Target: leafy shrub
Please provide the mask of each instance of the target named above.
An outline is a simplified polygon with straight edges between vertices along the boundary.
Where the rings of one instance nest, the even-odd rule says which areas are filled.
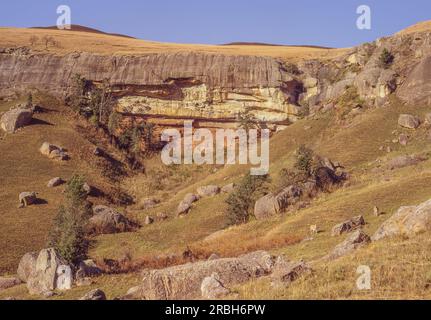
[[[230,194],[226,201],[228,205],[227,213],[229,222],[230,225],[239,224],[247,222],[252,214],[253,206],[256,200],[266,192],[268,188],[267,184],[269,181],[269,175],[259,176],[255,176],[247,174],[242,180],[235,190],[235,191]]]
[[[314,153],[311,149],[306,147],[305,145],[301,145],[296,151],[296,158],[294,166],[295,169],[299,171],[299,173],[307,177],[309,177],[312,173],[313,163]]]

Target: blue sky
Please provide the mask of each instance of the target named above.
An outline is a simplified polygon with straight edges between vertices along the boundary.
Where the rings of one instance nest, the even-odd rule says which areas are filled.
[[[142,39],[168,42],[217,44],[238,41],[249,41],[296,45],[307,44],[340,47],[350,46],[373,40],[382,36],[391,34],[417,22],[431,19],[431,0],[411,0],[407,1],[393,0],[299,0],[212,0],[129,0],[118,1],[108,0],[62,0],[58,1],[13,0],[0,2],[0,26],[11,26],[22,27],[55,25],[57,18],[56,7],[61,4],[70,5],[72,12],[72,23],[100,29],[104,31],[131,35]],[[364,4],[370,6],[372,11],[372,30],[357,30],[356,25],[356,7]]]

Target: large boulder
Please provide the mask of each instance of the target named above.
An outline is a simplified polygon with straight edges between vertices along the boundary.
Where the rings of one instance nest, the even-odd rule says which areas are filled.
[[[36,261],[38,256],[38,252],[31,252],[24,254],[20,261],[17,269],[17,273],[18,277],[21,281],[26,282],[31,273],[35,271],[36,267]]]
[[[362,215],[358,216],[356,216],[352,218],[334,226],[332,230],[332,236],[336,236],[353,231],[365,225],[365,221]]]
[[[401,114],[399,117],[398,122],[399,126],[410,129],[415,129],[419,127],[421,123],[420,119],[416,116],[415,116],[408,114]]]
[[[21,280],[17,278],[13,277],[0,277],[0,291],[4,290],[17,285],[21,283]]]
[[[431,229],[431,200],[429,200],[417,206],[404,206],[399,208],[396,213],[381,225],[372,238],[373,241],[387,237],[401,235],[409,237],[414,236],[414,235]]]
[[[197,189],[197,194],[201,197],[209,197],[214,196],[219,193],[220,193],[220,189],[218,186],[214,185],[208,185],[206,186],[202,186]]]
[[[145,199],[141,199],[138,205],[138,208],[142,210],[147,210],[156,207],[159,203],[160,201],[156,200],[158,199],[150,198],[143,198]]]
[[[333,250],[326,258],[331,259],[336,259],[345,255],[361,247],[366,245],[371,242],[370,237],[361,230],[356,230],[351,234],[341,243],[336,246]]]
[[[254,213],[255,217],[259,220],[266,219],[279,214],[284,210],[290,205],[295,203],[299,198],[301,194],[301,189],[295,186],[289,186],[276,195],[271,193],[264,196],[257,200],[254,207]]]
[[[89,219],[88,228],[90,233],[97,234],[110,234],[131,231],[137,226],[123,215],[114,209],[104,205],[97,205],[93,207],[93,216]]]
[[[16,108],[18,109],[13,109],[3,114],[0,120],[0,125],[2,129],[8,133],[13,133],[19,128],[29,124],[32,119],[32,112],[27,109]]]
[[[75,278],[78,280],[84,279],[85,278],[98,276],[102,274],[102,270],[97,266],[93,260],[89,259],[82,261],[78,264],[78,269],[75,274]]]
[[[57,279],[58,275],[57,271],[60,266],[67,265],[61,258],[54,248],[49,248],[47,249],[42,249],[39,253],[36,262],[35,269],[30,275],[27,280],[27,287],[30,294],[44,294],[53,290],[57,289]]]
[[[215,299],[226,295],[230,293],[230,290],[224,286],[222,282],[219,279],[219,275],[215,273],[214,272],[211,276],[204,278],[201,284],[201,293],[203,298],[206,299]]]
[[[273,266],[274,258],[268,253],[264,251],[258,251],[233,258],[225,258],[214,260],[196,262],[164,269],[145,271],[141,286],[129,290],[126,298],[131,299],[165,300],[178,299],[193,299],[201,297],[202,292],[201,289],[203,280],[215,273],[219,275],[219,280],[225,286],[241,283],[270,273]]]

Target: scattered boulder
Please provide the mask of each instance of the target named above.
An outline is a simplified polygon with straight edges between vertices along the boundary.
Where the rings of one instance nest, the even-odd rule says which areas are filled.
[[[81,300],[106,300],[106,296],[104,292],[102,290],[98,289],[95,289],[90,291],[80,298],[78,299]]]
[[[54,248],[49,248],[47,249],[42,249],[39,253],[36,262],[35,269],[30,275],[27,280],[27,287],[30,294],[43,294],[51,291],[57,289],[57,270],[61,265],[66,265]]]
[[[112,208],[108,207],[104,205],[97,205],[93,207],[93,211],[94,215],[89,219],[89,224],[88,228],[90,233],[99,234],[109,234],[116,233],[125,232],[133,230],[136,226],[136,224],[127,219],[127,218]]]
[[[399,116],[398,123],[401,127],[412,129],[415,129],[419,127],[421,123],[419,118],[415,116],[407,114],[402,114]]]
[[[143,200],[142,198],[138,205],[139,209],[143,210],[147,210],[156,207],[159,203],[160,201],[157,200],[152,198],[144,198]]]
[[[311,271],[310,266],[303,261],[295,262],[287,261],[284,257],[280,256],[276,259],[271,276],[272,284],[275,285],[283,284],[284,285],[288,285],[297,279],[302,275],[307,272]]]
[[[257,200],[255,204],[254,210],[254,214],[257,219],[260,220],[269,218],[279,214],[288,207],[288,206],[297,202],[300,196],[302,191],[298,187],[294,186],[289,186],[281,191],[279,194],[275,195],[272,193],[266,195]]]
[[[98,276],[102,274],[102,270],[98,267],[92,259],[86,259],[88,260],[81,261],[78,266],[78,270],[76,271],[75,278],[77,280],[85,279],[86,278]]]
[[[354,230],[360,228],[364,225],[365,225],[365,221],[362,215],[360,215],[352,218],[334,226],[332,230],[332,236],[336,236],[353,231]]]
[[[408,140],[409,140],[408,136],[404,134],[400,134],[398,138],[398,142],[403,146],[406,146],[408,144]]]
[[[167,219],[168,219],[168,215],[166,213],[160,212],[158,214],[157,212],[156,219],[158,221],[163,221]]]
[[[317,225],[310,225],[310,233],[313,234],[317,234],[319,231]]]
[[[37,197],[37,193],[35,192],[22,192],[19,194],[19,198],[20,208],[37,203],[38,198]]]
[[[231,184],[228,184],[222,187],[221,190],[222,193],[230,193],[234,191],[235,185],[234,183],[229,183]]]
[[[21,284],[21,280],[17,278],[13,277],[0,277],[0,291],[4,290],[17,285],[20,284]]]
[[[154,219],[150,216],[146,216],[144,223],[147,225],[152,224],[154,221]]]
[[[217,273],[213,273],[211,276],[207,277],[204,278],[201,284],[201,293],[203,298],[206,299],[215,299],[228,294],[230,293],[230,290],[224,286],[222,282],[219,280],[219,276]]]
[[[56,177],[52,179],[48,182],[47,187],[52,188],[60,185],[64,183],[65,182],[62,178],[58,177]]]
[[[389,161],[388,161],[387,165],[386,165],[389,170],[392,170],[415,165],[427,159],[425,158],[420,156],[412,155],[403,155],[394,158]]]
[[[88,195],[92,194],[93,190],[93,189],[86,181],[82,186],[83,189],[87,195]]]
[[[35,272],[36,266],[36,261],[38,256],[38,252],[31,252],[24,254],[24,255],[21,259],[18,266],[17,273],[18,277],[21,281],[26,282],[31,273]]]
[[[332,259],[336,259],[345,255],[361,247],[362,247],[371,242],[370,237],[361,230],[356,230],[346,238],[346,240],[336,246],[330,254],[325,258]]]
[[[176,214],[177,216],[181,216],[188,213],[192,206],[192,202],[193,203],[199,200],[200,197],[197,195],[190,193],[188,194],[186,194],[184,198],[180,203],[177,208]]]
[[[376,206],[374,206],[373,211],[373,215],[376,216],[376,217],[381,215],[382,214],[378,207]]]
[[[0,126],[5,132],[9,133],[13,133],[19,128],[23,127],[27,125],[31,122],[32,118],[32,114],[31,110],[21,108],[17,108],[6,112],[1,116],[0,121]]]
[[[219,192],[220,194],[220,189],[218,186],[214,185],[208,185],[206,186],[202,186],[197,189],[197,192],[200,197],[209,197],[217,195]]]
[[[427,125],[431,125],[431,113],[427,113],[425,116],[425,121],[424,121]]]
[[[269,274],[272,270],[274,258],[268,253],[264,251],[259,251],[232,258],[223,258],[215,260],[195,262],[163,269],[145,271],[141,285],[128,292],[127,298],[134,299],[166,300],[175,299],[190,299],[199,298],[202,294],[201,288],[203,280],[215,273],[220,275],[219,281],[225,286],[240,283],[262,276]]]
[[[414,236],[414,235],[431,229],[431,200],[429,200],[417,206],[404,206],[399,208],[396,213],[381,225],[372,238],[373,241],[387,237],[401,235],[409,237]]]
[[[40,152],[44,155],[48,156],[51,159],[64,161],[62,160],[68,160],[69,158],[68,154],[64,151],[64,149],[55,145],[51,144],[47,142],[44,142],[40,148]]]

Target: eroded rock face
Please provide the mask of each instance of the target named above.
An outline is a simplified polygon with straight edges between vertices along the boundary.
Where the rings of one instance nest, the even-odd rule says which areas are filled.
[[[86,53],[73,53],[63,56],[47,54],[30,54],[20,55],[4,52],[0,57],[0,91],[7,91],[11,88],[24,90],[32,86],[61,96],[71,88],[73,74],[80,74],[87,79],[97,83],[109,78],[118,101],[118,110],[125,113],[182,117],[195,117],[213,119],[235,119],[237,113],[247,107],[253,107],[255,115],[261,120],[272,121],[282,121],[290,118],[295,119],[300,109],[297,105],[298,96],[303,86],[287,72],[281,61],[270,57],[240,56],[192,52],[163,53],[145,54],[137,56],[109,56]]]
[[[203,280],[215,273],[219,275],[219,280],[225,286],[243,282],[258,277],[266,275],[270,273],[273,265],[274,259],[271,255],[264,251],[259,251],[233,258],[223,258],[215,260],[204,261],[171,267],[165,269],[146,271],[144,275],[143,282],[139,287],[129,290],[127,298],[132,299],[166,300],[175,299],[191,299],[198,298],[202,295],[201,288]]]
[[[0,121],[0,127],[8,133],[14,133],[18,128],[23,127],[27,125],[31,122],[32,118],[32,113],[30,110],[17,108],[18,109],[13,109],[7,112],[1,116]]]
[[[360,228],[365,225],[365,221],[363,217],[363,216],[360,215],[352,218],[334,226],[332,230],[332,236],[335,236],[350,232],[359,228]]]
[[[373,241],[392,236],[401,235],[410,237],[414,235],[431,229],[431,200],[429,200],[417,206],[408,206],[400,207],[396,213],[381,225],[372,238]]]

